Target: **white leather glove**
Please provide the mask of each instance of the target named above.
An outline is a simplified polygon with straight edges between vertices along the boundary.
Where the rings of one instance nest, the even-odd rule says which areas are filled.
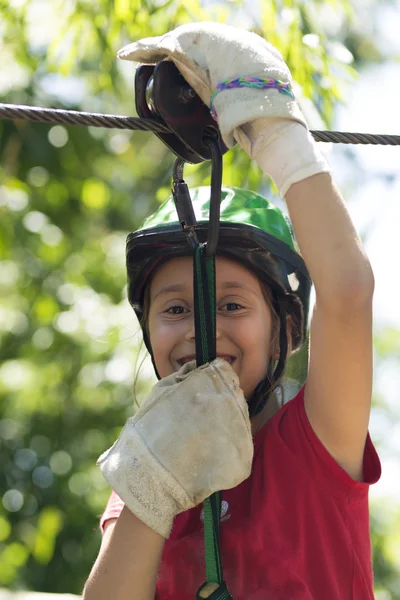
[[[183,366],[178,372],[160,380],[154,387],[148,398],[133,417],[128,420],[115,444],[100,456],[97,462],[106,480],[134,514],[151,528],[164,537],[168,539],[175,515],[196,506],[214,492],[235,487],[250,475],[253,456],[253,443],[248,408],[237,376],[227,361],[218,359],[196,369],[194,361]]]
[[[283,196],[292,183],[320,172],[328,172],[329,168],[316,149],[314,141],[308,133],[307,125],[298,104],[290,96],[275,89],[257,89],[253,87],[241,87],[220,91],[213,99],[220,131],[227,147],[232,147],[235,138],[247,153],[272,177]],[[210,97],[221,83],[240,77],[270,78],[291,85],[292,77],[280,53],[273,46],[256,34],[224,24],[205,22],[200,22],[181,26],[163,36],[146,38],[122,48],[118,53],[118,58],[152,64],[167,59],[172,60],[186,80],[198,94],[206,105],[210,106]],[[269,160],[272,152],[285,162],[284,168],[273,158]],[[279,145],[281,133],[285,133],[285,140]],[[254,125],[253,129],[245,128],[245,123]],[[302,153],[306,154],[305,160],[301,161]],[[262,118],[261,124],[255,122]],[[296,141],[291,143],[292,136]]]

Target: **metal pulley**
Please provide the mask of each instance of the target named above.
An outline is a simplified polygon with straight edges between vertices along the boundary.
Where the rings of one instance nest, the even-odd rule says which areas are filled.
[[[136,69],[135,84],[135,96],[136,110],[140,118],[152,119],[165,124],[171,129],[171,134],[155,133],[179,158],[187,162],[195,164],[211,159],[212,155],[209,145],[204,141],[208,138],[212,138],[218,142],[221,154],[227,153],[228,149],[223,143],[217,123],[212,117],[209,109],[185,80],[173,62],[169,61],[163,61],[155,65],[141,65]]]

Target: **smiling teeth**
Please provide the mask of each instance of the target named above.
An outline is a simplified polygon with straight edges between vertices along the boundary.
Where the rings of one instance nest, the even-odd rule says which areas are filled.
[[[235,357],[229,357],[217,356],[217,358],[220,358],[226,361],[231,365],[232,365],[235,360]]]
[[[228,357],[230,358],[219,356],[216,357],[218,358],[222,358],[222,359],[227,361],[231,366],[235,360],[235,358],[233,357]],[[196,359],[190,358],[192,359],[187,359],[177,361],[182,365],[182,366]]]

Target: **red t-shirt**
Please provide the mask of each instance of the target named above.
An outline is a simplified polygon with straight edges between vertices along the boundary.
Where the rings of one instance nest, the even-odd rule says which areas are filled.
[[[331,456],[314,433],[304,410],[304,387],[296,397],[280,409],[254,437],[255,451],[251,476],[235,488],[222,493],[221,546],[224,576],[234,600],[373,600],[373,579],[368,500],[369,486],[379,480],[381,472],[380,460],[368,434],[364,454],[364,483],[353,480]],[[165,544],[157,581],[156,600],[194,600],[198,588],[205,580],[202,505],[176,516],[170,537]],[[102,531],[107,519],[118,517],[124,505],[113,491],[101,520]]]

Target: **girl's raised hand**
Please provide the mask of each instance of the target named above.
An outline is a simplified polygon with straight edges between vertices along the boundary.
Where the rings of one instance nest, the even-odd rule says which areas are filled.
[[[199,504],[214,492],[235,487],[250,475],[253,456],[253,443],[248,408],[237,376],[227,361],[218,358],[211,363],[196,368],[194,361],[185,365],[176,373],[162,379],[155,385],[150,395],[134,416],[128,420],[115,444],[100,456],[98,464],[106,480],[135,515],[148,526],[164,537],[168,539],[175,515]]]
[[[166,59],[173,61],[185,79],[212,111],[227,147],[232,147],[235,139],[241,146],[275,182],[283,198],[291,184],[316,174],[329,171],[327,164],[316,148],[303,115],[294,97],[291,74],[280,53],[276,48],[255,33],[220,23],[200,22],[181,26],[163,36],[146,38],[130,44],[119,51],[118,58],[149,64],[153,64]]]
[[[210,106],[212,93],[218,92],[213,99],[213,106],[223,138],[229,148],[234,144],[233,133],[239,125],[267,116],[297,120],[303,123],[304,118],[291,92],[291,74],[280,53],[272,45],[256,34],[224,24],[208,22],[200,22],[181,26],[163,36],[146,38],[122,48],[118,53],[118,58],[149,64],[153,64],[165,59],[172,60],[188,82],[202,99],[206,105]],[[281,93],[260,95],[260,90],[253,87],[239,87],[219,92],[216,87],[237,78],[264,79],[272,80],[270,85]],[[256,81],[248,82],[256,85]]]

